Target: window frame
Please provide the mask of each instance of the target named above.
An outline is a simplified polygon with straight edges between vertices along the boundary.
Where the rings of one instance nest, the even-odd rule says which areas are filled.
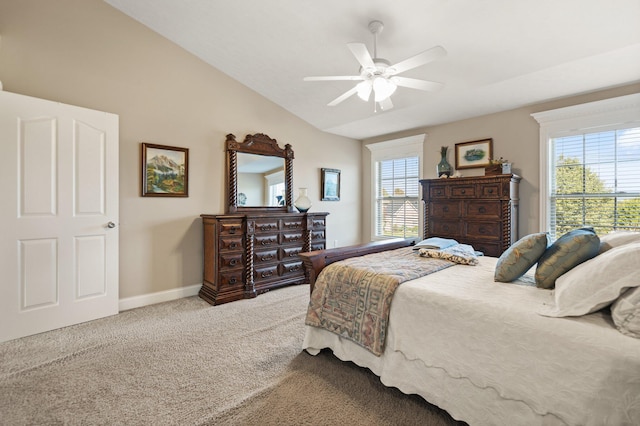
[[[552,171],[550,166],[552,161],[551,143],[554,138],[590,133],[594,133],[640,126],[640,93],[629,95],[562,108],[535,113],[530,115],[540,124],[540,137],[539,141],[540,163],[539,185],[540,191],[539,222],[539,229],[543,231],[550,231],[551,207],[550,203]]]
[[[424,144],[426,140],[426,133],[412,136],[369,144],[365,146],[371,151],[371,195],[370,210],[371,214],[370,221],[371,226],[370,233],[370,237],[372,241],[377,241],[389,239],[398,237],[376,236],[377,222],[376,212],[377,192],[377,163],[381,161],[390,160],[394,160],[411,157],[418,157],[418,180],[423,174],[423,160]],[[418,238],[422,237],[424,224],[422,202],[418,183]]]

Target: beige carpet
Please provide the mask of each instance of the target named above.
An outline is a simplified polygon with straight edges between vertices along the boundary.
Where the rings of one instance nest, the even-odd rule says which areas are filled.
[[[385,388],[370,371],[338,360],[328,351],[314,357],[300,351],[304,330],[304,317],[308,300],[308,286],[295,286],[272,291],[256,298],[213,307],[196,296],[124,312],[116,316],[0,344],[0,425],[329,425],[352,424],[385,425],[447,425],[458,424],[444,412],[415,396],[407,396],[394,389]]]

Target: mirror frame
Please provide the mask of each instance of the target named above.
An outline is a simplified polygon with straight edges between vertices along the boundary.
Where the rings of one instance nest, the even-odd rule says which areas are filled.
[[[293,172],[293,164],[294,154],[290,144],[286,144],[284,149],[279,147],[277,141],[262,133],[257,133],[253,135],[247,135],[243,142],[237,142],[233,134],[226,135],[226,141],[227,189],[228,193],[227,213],[246,212],[293,212],[293,194],[292,190]],[[238,206],[238,197],[237,193],[238,179],[237,175],[238,171],[237,153],[245,153],[258,155],[279,157],[285,160],[285,206]]]

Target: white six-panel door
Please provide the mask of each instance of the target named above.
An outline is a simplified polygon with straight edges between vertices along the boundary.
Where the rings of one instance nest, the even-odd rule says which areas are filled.
[[[0,91],[0,342],[112,315],[118,312],[118,120],[116,115]]]

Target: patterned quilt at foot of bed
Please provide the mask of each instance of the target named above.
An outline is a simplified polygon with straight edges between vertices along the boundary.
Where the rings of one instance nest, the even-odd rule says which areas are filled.
[[[389,312],[394,292],[400,283],[413,279],[453,266],[455,263],[447,260],[422,257],[410,247],[347,259],[325,267],[319,276],[312,294],[306,318],[307,325],[323,328],[353,341],[379,357],[384,350]]]

